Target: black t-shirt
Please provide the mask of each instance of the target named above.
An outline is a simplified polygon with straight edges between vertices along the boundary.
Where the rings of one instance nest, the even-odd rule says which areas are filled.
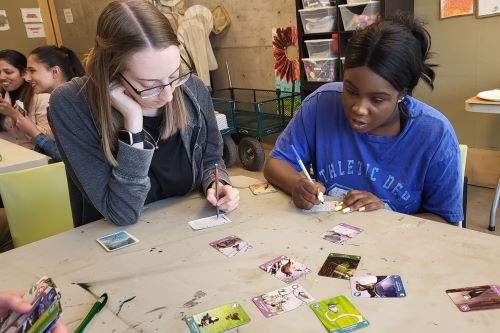
[[[180,131],[179,131],[167,139],[158,141],[158,149],[155,149],[148,175],[151,182],[151,188],[147,196],[145,203],[149,203],[174,196],[180,196],[186,194],[191,188],[193,180],[191,164],[188,159],[187,153],[183,144]],[[159,139],[159,130],[161,126],[162,116],[155,117],[143,117],[143,126],[149,135],[145,134],[146,139],[153,144]]]

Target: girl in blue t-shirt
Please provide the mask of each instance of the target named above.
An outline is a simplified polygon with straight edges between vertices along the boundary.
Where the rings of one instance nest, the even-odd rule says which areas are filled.
[[[320,203],[318,196],[319,192],[342,198],[346,211],[370,211],[384,208],[437,221],[455,222],[463,220],[462,199],[462,179],[458,141],[450,123],[440,112],[410,96],[420,78],[432,88],[435,75],[431,65],[427,64],[431,42],[430,35],[419,22],[408,16],[402,15],[390,20],[386,20],[354,33],[347,47],[343,83],[338,82],[326,84],[305,99],[299,111],[279,138],[264,171],[265,177],[271,182],[291,194],[295,205],[300,208],[309,208]],[[312,183],[303,177],[292,144],[305,165],[312,164],[316,180]]]

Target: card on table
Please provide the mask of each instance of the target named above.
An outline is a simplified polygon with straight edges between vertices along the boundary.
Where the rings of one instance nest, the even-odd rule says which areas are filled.
[[[195,220],[189,221],[188,224],[195,230],[199,230],[217,226],[233,222],[229,218],[223,214],[220,214],[218,219],[216,215]]]
[[[286,256],[282,255],[271,260],[259,266],[262,270],[266,271],[280,280],[285,282],[290,283],[309,273],[311,270],[304,265]]]
[[[314,301],[314,299],[300,284],[293,284],[288,286],[257,296],[252,299],[255,304],[265,317],[270,317],[284,313],[295,309],[304,304],[310,303]]]
[[[446,292],[451,299],[460,310],[464,312],[488,309],[493,309],[500,308],[500,285],[485,285],[481,286],[469,287],[445,290]]]
[[[400,275],[376,276],[359,276],[355,275],[350,278],[351,289],[353,297],[379,298],[394,297],[405,297],[406,293]]]
[[[210,245],[211,246],[225,255],[229,257],[232,257],[252,249],[251,245],[237,236],[233,235],[211,242]]]
[[[110,252],[118,250],[131,245],[135,244],[140,241],[126,231],[120,231],[115,233],[98,238],[97,241],[99,244],[103,246],[106,251]]]
[[[259,195],[269,193],[273,193],[277,192],[277,190],[272,184],[265,182],[266,183],[262,183],[249,185],[249,187],[251,191],[254,195]]]
[[[311,213],[320,212],[327,212],[334,211],[336,206],[340,203],[337,201],[324,201],[324,202],[317,205],[315,205],[310,209],[303,209],[303,212]]]
[[[200,313],[186,318],[186,322],[191,333],[216,333],[223,332],[250,322],[250,319],[248,315],[244,310],[239,303],[230,303],[225,305],[206,311]]]
[[[361,258],[360,256],[343,254],[335,253],[330,253],[327,258],[317,275],[336,278],[343,279],[348,279],[352,277],[358,265]]]
[[[366,327],[370,324],[366,319],[344,295],[339,296],[317,302],[310,304],[310,307],[328,331],[329,332],[336,332],[338,333],[349,332]]]
[[[326,240],[338,244],[342,244],[346,241],[352,238],[362,232],[363,232],[363,229],[344,223],[340,223],[320,236]]]

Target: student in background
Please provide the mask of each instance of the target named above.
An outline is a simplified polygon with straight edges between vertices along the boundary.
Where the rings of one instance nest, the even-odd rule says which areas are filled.
[[[236,208],[239,200],[239,192],[231,186],[222,158],[222,138],[217,126],[210,94],[202,82],[191,74],[190,69],[180,57],[179,43],[167,19],[149,2],[138,0],[123,0],[110,2],[99,16],[94,48],[86,60],[87,77],[75,79],[57,88],[51,96],[49,113],[57,144],[69,175],[70,194],[74,223],[78,226],[104,217],[117,225],[126,225],[136,223],[145,204],[170,197],[183,195],[197,188],[202,190],[209,203],[227,212]],[[218,202],[215,193],[215,163],[219,164],[221,181]]]
[[[407,16],[400,16],[390,20],[386,20],[354,33],[347,47],[343,83],[326,83],[303,101],[301,108],[279,138],[264,171],[265,177],[271,182],[291,194],[295,205],[300,208],[310,208],[319,202],[317,196],[320,191],[343,199],[346,211],[364,210],[369,211],[385,208],[442,222],[457,222],[463,220],[460,157],[458,141],[450,122],[438,111],[411,96],[420,78],[432,88],[435,75],[431,65],[427,64],[431,42],[430,36],[420,23]],[[300,168],[291,146],[297,149],[299,156],[306,165],[312,163],[317,182],[310,183],[299,174]]]
[[[35,146],[30,135],[21,128],[17,127],[17,121],[23,117],[29,118],[35,125],[39,131],[49,137],[53,137],[47,118],[48,94],[35,94],[29,84],[23,78],[26,70],[27,60],[25,56],[19,52],[14,50],[0,50],[0,138],[20,145],[27,148],[31,149]],[[25,115],[23,110],[14,106],[17,100],[21,101],[24,105]]]
[[[79,59],[73,51],[63,46],[59,47],[53,45],[39,47],[33,50],[28,57],[25,79],[31,86],[35,94],[50,93],[60,85],[70,80],[74,77],[80,77],[85,75],[84,69]],[[30,118],[18,116],[17,123],[17,127],[32,137],[35,144],[35,150],[51,157],[53,163],[61,160],[55,141],[51,138],[40,131],[36,125]]]

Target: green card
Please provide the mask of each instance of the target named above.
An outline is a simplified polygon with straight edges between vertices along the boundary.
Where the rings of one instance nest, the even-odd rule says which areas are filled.
[[[339,296],[317,302],[310,304],[310,307],[329,332],[341,333],[350,332],[368,326],[369,323],[366,319],[344,295]]]
[[[191,333],[216,333],[223,332],[247,323],[251,320],[239,303],[230,303],[225,305],[206,311],[200,313],[186,318],[186,322],[189,328]]]

